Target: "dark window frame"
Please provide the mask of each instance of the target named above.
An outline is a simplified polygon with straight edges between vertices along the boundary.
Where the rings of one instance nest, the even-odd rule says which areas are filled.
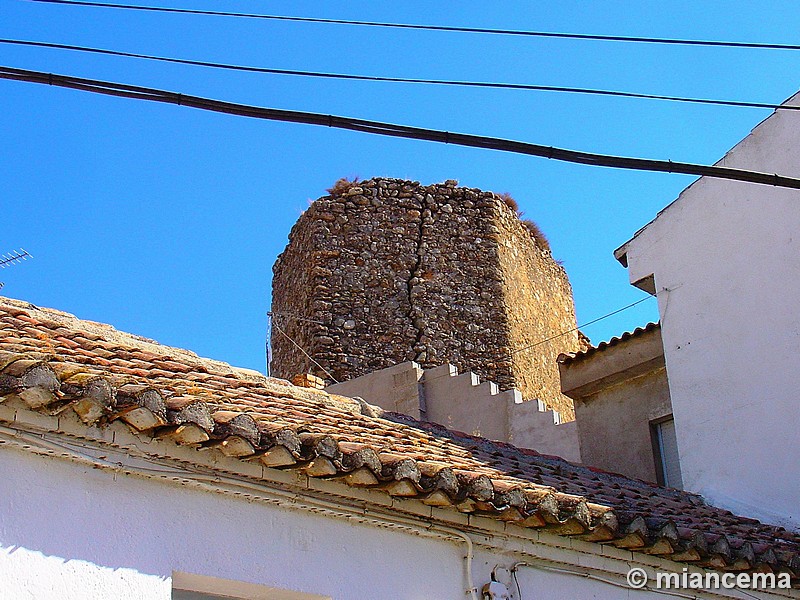
[[[667,467],[665,458],[663,454],[663,437],[660,428],[662,424],[670,421],[674,421],[674,415],[671,414],[649,421],[652,450],[657,482],[659,486],[667,487],[667,478],[666,473]]]

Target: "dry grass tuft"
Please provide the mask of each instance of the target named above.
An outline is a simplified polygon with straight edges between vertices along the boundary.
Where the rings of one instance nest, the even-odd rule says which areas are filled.
[[[346,192],[351,187],[359,182],[359,178],[360,177],[356,176],[351,179],[346,178],[348,177],[343,177],[336,181],[333,186],[325,190],[331,195],[340,195]]]
[[[499,198],[520,217],[521,214],[518,203],[516,201],[507,191],[498,195]]]
[[[528,230],[540,248],[549,251],[551,250],[548,239],[538,225],[533,221],[529,219],[522,219],[521,222]]]
[[[542,249],[549,251],[551,250],[548,239],[538,225],[533,221],[529,219],[522,219],[523,213],[520,209],[516,201],[509,193],[505,192],[501,194],[498,194],[498,198],[502,201],[515,212],[517,216],[530,233],[538,246]]]

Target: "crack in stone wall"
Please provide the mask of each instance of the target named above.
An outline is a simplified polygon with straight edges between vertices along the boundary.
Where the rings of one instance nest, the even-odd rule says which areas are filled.
[[[561,395],[555,355],[581,349],[577,333],[564,336],[523,355],[510,355],[512,350],[576,327],[571,288],[562,267],[553,260],[548,250],[538,246],[513,210],[492,192],[460,187],[453,181],[426,186],[403,180],[377,178],[339,187],[331,194],[315,201],[293,227],[288,245],[274,265],[273,310],[320,322],[286,322],[284,329],[339,382],[413,359],[426,369],[450,362],[463,371],[471,370],[504,388],[518,387],[526,399],[541,399],[569,419],[572,414],[571,400]],[[288,378],[309,368],[308,360],[282,336],[273,334],[273,374]],[[326,379],[325,373],[312,365],[310,371]]]
[[[407,281],[407,288],[409,308],[408,315],[410,326],[416,330],[416,334],[413,341],[412,349],[415,354],[414,360],[418,361],[425,361],[427,356],[425,347],[421,345],[421,340],[423,335],[422,318],[419,309],[415,305],[415,283],[421,272],[423,245],[424,227],[423,223],[429,210],[420,205],[420,218],[418,224],[416,243],[416,259],[411,269],[410,276]]]

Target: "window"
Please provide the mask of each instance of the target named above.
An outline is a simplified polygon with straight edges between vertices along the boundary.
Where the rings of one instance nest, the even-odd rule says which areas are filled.
[[[651,430],[656,471],[658,483],[663,486],[681,489],[682,483],[675,425],[672,415],[651,423]]]
[[[230,596],[221,596],[186,590],[181,590],[175,589],[172,593],[172,600],[232,600]]]
[[[173,572],[172,581],[172,600],[332,600],[328,597],[314,594],[308,594],[236,581],[179,572]]]

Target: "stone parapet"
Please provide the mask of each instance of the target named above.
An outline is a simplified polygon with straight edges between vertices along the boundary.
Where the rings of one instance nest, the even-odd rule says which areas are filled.
[[[575,421],[563,423],[559,413],[550,409],[541,401],[524,401],[521,392],[514,388],[501,392],[495,383],[483,380],[473,372],[459,373],[455,366],[448,364],[425,370],[417,363],[410,361],[338,384],[328,386],[325,390],[334,394],[360,398],[383,409],[408,415],[418,419],[438,423],[451,429],[494,440],[512,443],[519,447],[530,448],[544,454],[556,455],[569,460],[579,462],[581,458]]]

